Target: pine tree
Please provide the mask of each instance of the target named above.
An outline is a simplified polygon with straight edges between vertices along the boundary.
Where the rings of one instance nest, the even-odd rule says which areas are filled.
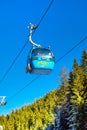
[[[60,104],[59,103],[58,101],[58,105],[61,105],[62,105],[62,101],[64,103],[66,103],[66,96],[67,90],[66,92],[68,85],[68,72],[67,72],[65,67],[62,68],[61,77],[61,83],[60,87],[61,89],[59,93],[60,95],[59,94],[60,99]]]
[[[67,130],[76,130],[77,128],[77,123],[78,125],[77,120],[77,106],[73,103],[71,102],[73,94],[72,85],[72,78],[73,80],[72,72],[70,72],[69,78],[68,83],[69,81],[69,85],[67,91],[67,96],[66,94],[67,98],[67,101],[65,105],[66,110],[66,114],[67,113],[65,118],[67,119]]]
[[[80,107],[80,111],[82,112],[79,112],[83,114],[81,114],[83,119],[81,125],[80,123],[80,127],[81,127],[85,130],[87,129],[87,53],[84,49],[82,56],[81,62],[81,66],[83,70],[84,74],[84,82],[83,80],[84,91],[83,96],[84,100],[84,104],[82,104],[82,110]],[[81,119],[81,118],[80,117],[80,119]]]
[[[68,74],[65,67],[62,69],[61,76],[61,86],[60,84],[61,88],[61,89],[59,93],[58,94],[59,98],[59,102],[57,104],[57,108],[54,110],[55,114],[55,118],[54,129],[52,130],[64,130],[68,129],[66,117],[67,117],[66,104],[65,106],[66,102],[66,98],[67,99],[65,95],[67,94],[67,89],[69,84],[68,83]]]
[[[81,65],[83,69],[85,74],[87,74],[87,53],[84,49],[82,56],[81,63]]]
[[[84,77],[85,77],[83,69],[80,65],[77,65],[79,64],[75,61],[77,60],[74,60],[73,70],[73,74],[72,78],[73,76],[72,81],[72,90],[73,94],[71,98],[71,103],[78,107],[78,116],[77,117],[79,122],[79,126],[77,125],[78,126],[78,130],[82,130],[83,128],[84,117],[83,119],[84,116],[84,111],[83,107],[84,109],[85,99],[84,101],[85,94],[84,93],[86,89],[86,86],[84,86]]]

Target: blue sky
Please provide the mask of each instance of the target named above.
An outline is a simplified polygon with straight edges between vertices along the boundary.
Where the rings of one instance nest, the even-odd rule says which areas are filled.
[[[87,36],[87,0],[54,0],[53,4],[35,32],[33,36],[33,41],[40,44],[45,47],[47,47],[50,45],[52,50],[53,50],[56,60],[60,58],[62,56],[74,46],[82,39],[86,36]],[[67,71],[73,70],[72,69],[73,59],[76,58],[80,63],[81,59],[81,55],[83,50],[86,49],[87,51],[87,40],[86,40],[56,64],[54,70],[49,76],[45,76],[43,75],[41,76],[31,84],[18,94],[17,93],[20,89],[24,87],[30,82],[37,77],[37,75],[33,75],[27,74],[25,72],[27,57],[29,51],[31,47],[31,45],[29,42],[13,66],[10,71],[5,78],[0,84],[0,93],[1,97],[3,95],[7,96],[6,100],[8,101],[6,106],[0,107],[0,114],[5,114],[11,112],[12,109],[20,108],[24,105],[29,104],[33,102],[58,87],[58,83],[57,80],[60,80],[60,73],[64,65],[67,69]],[[29,31],[27,27],[29,23],[38,24],[38,23],[50,2],[50,0],[38,0],[37,2],[34,0],[14,0],[16,1],[9,0],[7,1],[5,0],[0,2],[0,79],[2,79],[3,75],[4,75],[15,58],[27,40],[28,39]],[[14,96],[13,98],[11,97]]]

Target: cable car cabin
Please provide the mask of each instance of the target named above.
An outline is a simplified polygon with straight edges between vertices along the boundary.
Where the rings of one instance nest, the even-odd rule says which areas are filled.
[[[6,105],[7,102],[5,100],[6,96],[0,96],[0,106],[2,106]]]
[[[36,48],[33,47],[30,52],[29,56],[28,57],[27,63],[26,72],[37,74],[49,74],[54,68],[55,60],[54,56],[52,52],[49,48],[35,47]]]
[[[0,106],[3,106],[7,104],[7,102],[5,101],[1,102],[0,101]]]

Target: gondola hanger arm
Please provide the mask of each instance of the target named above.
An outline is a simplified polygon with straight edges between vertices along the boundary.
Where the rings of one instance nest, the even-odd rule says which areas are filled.
[[[32,41],[32,36],[33,30],[34,30],[38,27],[35,25],[30,23],[30,27],[27,28],[30,28],[29,41],[32,45],[33,46],[40,47],[41,45],[36,43]]]

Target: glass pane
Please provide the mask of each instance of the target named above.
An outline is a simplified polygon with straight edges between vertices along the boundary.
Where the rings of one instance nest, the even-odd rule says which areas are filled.
[[[41,48],[37,48],[32,51],[32,56],[33,60],[39,60],[37,59],[41,57],[42,60],[46,60],[46,59],[50,61],[54,61],[54,57],[50,50],[49,49]]]
[[[36,48],[38,49],[34,49],[32,53],[34,55],[32,56],[39,55],[47,55],[51,54],[50,50],[42,48]]]

